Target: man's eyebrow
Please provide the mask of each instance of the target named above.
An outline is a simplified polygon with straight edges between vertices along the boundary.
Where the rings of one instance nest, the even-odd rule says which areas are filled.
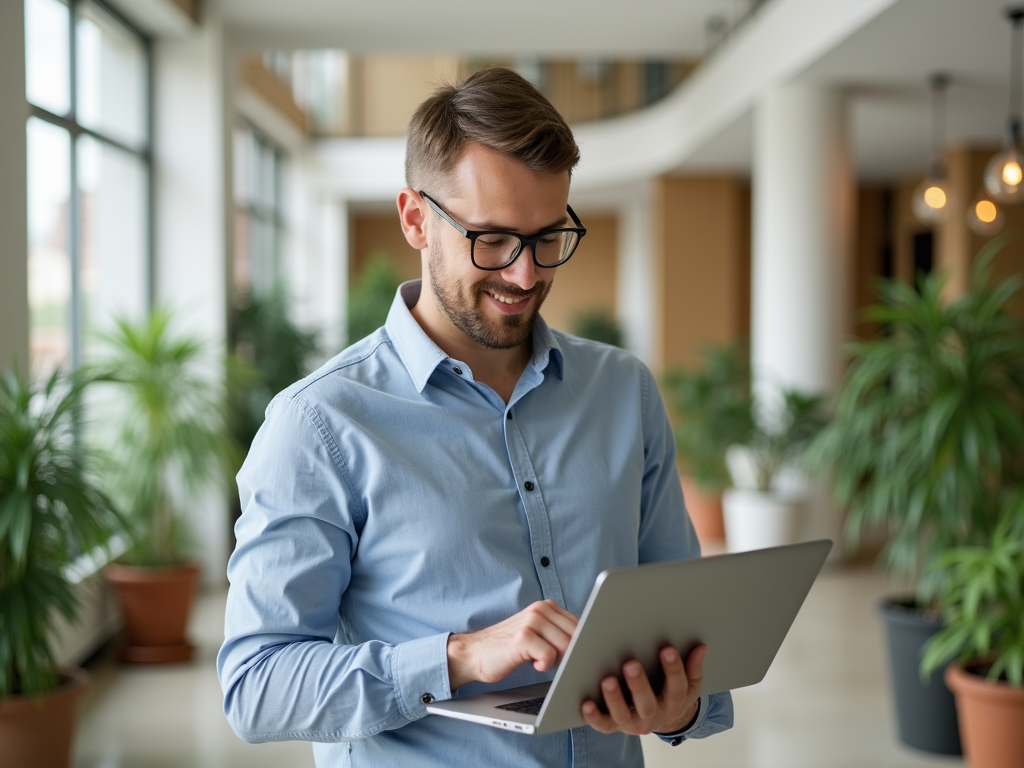
[[[466,223],[471,225],[466,228],[472,231],[498,231],[513,232],[517,231],[513,227],[507,226],[492,222],[486,222],[479,224]],[[567,211],[556,221],[537,230],[534,234],[553,229],[563,228],[566,224],[570,223],[570,218]]]

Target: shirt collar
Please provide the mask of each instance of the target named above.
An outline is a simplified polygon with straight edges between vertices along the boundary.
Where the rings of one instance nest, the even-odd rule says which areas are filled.
[[[433,372],[439,364],[449,359],[448,355],[427,336],[410,311],[420,297],[422,281],[418,279],[404,283],[398,288],[385,324],[385,329],[399,357],[407,369],[418,392],[422,392]],[[564,359],[562,350],[555,336],[542,317],[538,316],[533,329],[533,354],[529,365],[542,374],[550,362],[554,373],[560,380],[564,374]]]

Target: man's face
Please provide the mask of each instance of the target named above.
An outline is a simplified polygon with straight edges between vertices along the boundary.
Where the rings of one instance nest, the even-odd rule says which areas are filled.
[[[538,268],[534,263],[532,250],[526,247],[511,265],[501,270],[486,271],[475,268],[470,257],[470,241],[432,211],[426,273],[434,300],[455,329],[477,344],[489,349],[512,349],[529,340],[536,317],[553,281],[555,269]],[[565,225],[569,182],[568,174],[548,175],[537,174],[517,162],[476,144],[471,144],[455,167],[450,187],[454,192],[441,202],[446,211],[463,226],[471,230],[504,230],[529,235],[542,230]]]

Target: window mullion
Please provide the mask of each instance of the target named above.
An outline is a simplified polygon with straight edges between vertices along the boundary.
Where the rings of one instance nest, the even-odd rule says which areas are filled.
[[[69,0],[69,75],[70,107],[68,116],[71,127],[70,133],[68,217],[68,244],[71,278],[71,291],[69,312],[70,320],[70,356],[71,367],[74,371],[81,367],[83,356],[83,331],[82,326],[84,318],[83,303],[81,293],[82,282],[81,269],[81,211],[79,190],[78,155],[78,123],[77,0]]]
[[[156,211],[156,187],[153,158],[155,113],[154,106],[154,90],[155,78],[153,62],[153,46],[150,37],[144,37],[142,41],[145,53],[146,112],[145,120],[146,150],[145,159],[147,180],[146,185],[147,198],[145,211],[147,219],[146,224],[146,253],[144,254],[145,264],[146,312],[150,313],[154,310],[156,302],[156,270],[155,266],[156,254],[155,223]]]

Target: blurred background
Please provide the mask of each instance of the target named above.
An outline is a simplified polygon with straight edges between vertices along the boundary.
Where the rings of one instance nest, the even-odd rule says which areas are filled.
[[[917,563],[887,549],[893,530],[883,515],[848,523],[851,502],[793,460],[832,417],[827,402],[843,388],[852,340],[885,340],[889,321],[864,315],[880,284],[912,288],[928,275],[941,276],[937,309],[972,293],[972,265],[990,244],[990,283],[998,285],[1024,269],[1024,240],[1005,239],[1024,225],[1019,158],[1022,62],[1019,26],[1002,0],[723,0],[474,3],[462,0],[362,3],[295,0],[11,0],[0,7],[0,365],[33,380],[105,364],[115,370],[86,397],[75,438],[113,454],[120,479],[105,486],[134,522],[97,549],[72,547],[65,569],[80,607],[75,621],[57,621],[50,633],[57,661],[91,670],[93,683],[81,699],[70,764],[79,767],[312,765],[308,744],[244,746],[223,721],[213,661],[221,637],[228,556],[239,506],[230,480],[273,394],[381,324],[399,282],[419,276],[419,256],[403,239],[393,201],[403,181],[404,131],[414,108],[438,86],[488,66],[510,66],[537,86],[573,126],[583,155],[569,197],[589,233],[560,274],[542,314],[556,328],[625,346],[656,372],[675,420],[691,512],[711,496],[710,518],[695,521],[708,554],[828,535],[837,547],[765,683],[737,694],[737,727],[729,734],[674,750],[646,742],[650,764],[728,766],[961,766],[960,745],[923,746],[896,725],[879,602],[893,590],[914,593]],[[199,591],[181,638],[157,642],[172,658],[151,659],[133,634],[125,646],[124,618],[103,566],[125,557],[139,566],[193,563]],[[134,434],[145,401],[159,380],[184,429],[209,426],[205,448],[135,464],[149,435]],[[722,490],[783,490],[801,501],[798,519],[760,541],[743,538],[761,523],[723,523]],[[766,397],[776,421],[808,417],[779,456],[778,475],[759,483],[756,394]],[[715,421],[699,434],[698,422],[732,386],[748,419],[733,432]],[[131,511],[148,470],[168,518]],[[145,558],[136,545],[166,524],[178,531]],[[807,395],[818,414],[785,412],[779,394]],[[1024,296],[1004,301],[1005,316],[1024,319]],[[226,470],[188,481],[202,464]],[[158,352],[186,342],[193,355]],[[955,719],[939,727],[956,742]],[[870,567],[881,552],[889,570]]]

